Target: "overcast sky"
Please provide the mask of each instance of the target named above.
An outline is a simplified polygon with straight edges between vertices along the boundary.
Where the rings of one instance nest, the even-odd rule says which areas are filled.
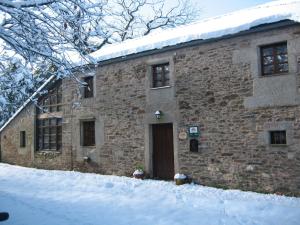
[[[200,8],[201,12],[201,15],[200,13],[201,18],[205,18],[219,15],[227,13],[241,9],[254,6],[268,2],[270,2],[273,0],[192,0],[196,6]]]

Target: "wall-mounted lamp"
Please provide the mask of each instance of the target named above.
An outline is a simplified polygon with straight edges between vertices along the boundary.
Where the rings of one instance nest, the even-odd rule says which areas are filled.
[[[155,115],[156,119],[160,119],[162,116],[162,111],[158,110],[155,112]]]

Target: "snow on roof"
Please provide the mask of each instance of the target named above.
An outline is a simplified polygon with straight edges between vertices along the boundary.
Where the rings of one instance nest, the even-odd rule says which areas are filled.
[[[90,55],[94,60],[99,62],[111,59],[128,55],[161,48],[200,39],[204,40],[221,37],[225,35],[233,34],[250,29],[252,27],[264,24],[278,22],[284,20],[291,20],[296,22],[300,22],[300,0],[279,0],[260,5],[250,8],[237,11],[227,14],[202,20],[188,25],[180,26],[175,28],[153,33],[149,35],[106,46],[95,52]],[[54,78],[50,77],[14,114],[1,128],[0,132],[9,124],[36,95],[42,89]],[[74,53],[72,59],[76,65],[84,65],[88,62],[82,59],[80,61]]]
[[[187,25],[180,26],[175,28],[164,30],[159,32],[155,32],[149,35],[106,46],[95,52],[90,55],[93,58],[98,62],[128,55],[161,48],[187,42],[200,39],[205,40],[213,38],[221,37],[225,35],[233,34],[250,29],[252,27],[264,24],[278,22],[284,20],[290,20],[300,22],[300,0],[281,0],[277,1],[274,1],[264,4],[223,15],[203,20]],[[84,61],[81,65],[87,62]]]
[[[49,82],[55,78],[55,75],[52,75],[51,77],[46,80],[43,84],[44,85],[41,85],[35,93],[31,95],[32,96],[28,98],[24,103],[12,116],[0,129],[0,132],[2,132],[2,131],[16,116],[31,102],[36,96]]]

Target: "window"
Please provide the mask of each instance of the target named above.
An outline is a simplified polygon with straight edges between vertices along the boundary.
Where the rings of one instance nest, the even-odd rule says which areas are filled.
[[[170,84],[170,78],[169,67],[169,63],[167,63],[165,64],[156,65],[152,66],[152,69],[153,83],[152,87],[154,88],[158,87],[169,86]]]
[[[275,145],[285,145],[287,144],[286,137],[286,131],[270,131],[270,144]]]
[[[39,113],[56,112],[61,111],[62,103],[62,94],[61,81],[56,82],[53,87],[48,90],[47,94],[46,94],[39,99],[38,105],[40,106],[39,109]]]
[[[81,126],[81,140],[82,146],[95,146],[95,121],[82,121]]]
[[[85,76],[84,81],[86,84],[84,87],[84,98],[89,98],[93,97],[93,78],[91,75],[90,77],[86,77]]]
[[[62,146],[62,119],[60,118],[49,118],[47,119],[38,119],[37,122],[37,150],[56,151],[60,150]]]
[[[20,147],[26,147],[26,132],[24,131],[20,131]]]
[[[276,74],[284,73],[288,72],[288,59],[287,48],[287,44],[285,41],[284,43],[280,43],[271,45],[263,46],[261,48],[261,55],[262,75],[264,76]]]

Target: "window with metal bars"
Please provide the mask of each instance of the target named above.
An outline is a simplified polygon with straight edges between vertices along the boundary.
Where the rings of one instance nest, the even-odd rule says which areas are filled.
[[[275,145],[285,145],[287,144],[286,135],[286,131],[284,130],[282,131],[270,131],[270,144]]]
[[[20,147],[26,147],[26,132],[24,131],[20,131]]]
[[[81,142],[82,146],[95,146],[95,121],[82,121],[81,124]]]
[[[153,80],[152,85],[153,88],[160,87],[169,86],[170,84],[170,76],[169,67],[169,63],[164,63],[166,64],[153,65],[152,68],[152,76]]]
[[[86,83],[84,87],[84,98],[92,98],[94,96],[93,83],[93,78],[91,75],[90,77],[86,77],[84,78],[84,82]]]
[[[265,76],[276,74],[287,73],[288,71],[288,59],[287,46],[287,42],[284,42],[275,44],[260,47],[261,53],[261,54],[262,75]]]
[[[38,119],[37,122],[37,150],[42,151],[57,151],[61,149],[62,145],[62,119],[60,118],[49,118],[45,119]]]

